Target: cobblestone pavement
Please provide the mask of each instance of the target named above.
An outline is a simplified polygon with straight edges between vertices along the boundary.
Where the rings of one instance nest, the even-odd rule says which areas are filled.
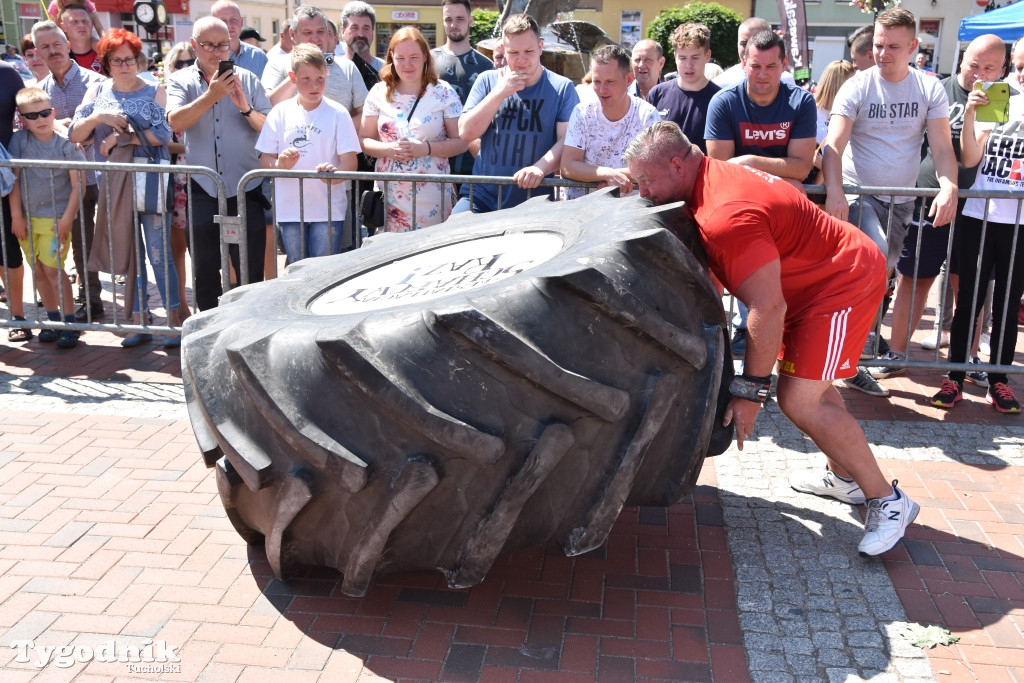
[[[739,610],[751,675],[754,681],[815,680],[843,681],[859,677],[882,681],[932,680],[932,670],[923,652],[897,634],[908,619],[885,566],[880,560],[863,560],[854,550],[863,532],[860,515],[853,507],[834,500],[799,493],[788,487],[787,472],[796,469],[823,467],[823,458],[812,443],[789,422],[772,403],[758,416],[757,439],[742,452],[733,449],[714,459],[729,545],[736,573]],[[877,458],[908,463],[957,461],[968,465],[1013,466],[1024,464],[1024,427],[979,427],[974,425],[880,422],[863,424]]]
[[[0,423],[0,676],[0,680],[121,680],[126,672],[96,662],[40,671],[15,660],[10,641],[28,637],[48,646],[80,641],[89,633],[176,638],[190,662],[174,679],[241,680],[502,680],[926,681],[1024,681],[1024,543],[1020,467],[1024,460],[1024,426],[882,421],[863,422],[877,456],[924,509],[904,545],[880,559],[862,560],[854,550],[861,534],[860,512],[848,505],[795,492],[786,483],[789,469],[822,466],[821,454],[770,403],[760,416],[754,440],[708,462],[693,501],[668,509],[626,510],[606,548],[591,560],[521,552],[496,565],[489,580],[468,592],[448,591],[434,574],[389,576],[363,600],[348,599],[337,592],[337,576],[316,574],[287,586],[274,580],[260,549],[247,549],[225,520],[209,473],[190,438],[181,384],[8,376],[0,384]],[[945,625],[962,637],[960,645],[923,652],[898,634],[907,621]],[[141,486],[118,497],[112,476],[115,468]],[[90,427],[122,430],[123,445],[111,438],[85,440]],[[69,424],[75,436],[52,448],[41,448]],[[736,667],[739,644],[746,656],[746,670]],[[143,461],[132,449],[153,449]]]

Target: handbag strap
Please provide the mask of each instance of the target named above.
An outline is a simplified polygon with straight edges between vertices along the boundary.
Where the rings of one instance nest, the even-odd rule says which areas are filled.
[[[156,147],[149,142],[144,133],[144,128],[140,126],[135,118],[131,114],[125,113],[125,116],[135,132],[139,142],[137,146],[141,147],[144,154],[151,161],[156,160],[159,156]]]
[[[412,123],[412,118],[420,100],[425,92],[419,94],[416,99],[409,113],[408,118],[410,127]]]

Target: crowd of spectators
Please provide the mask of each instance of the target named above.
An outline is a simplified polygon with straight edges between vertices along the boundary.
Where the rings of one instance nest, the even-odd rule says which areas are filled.
[[[647,38],[628,50],[610,45],[593,52],[585,83],[580,86],[543,66],[541,28],[526,14],[509,17],[489,58],[469,44],[472,10],[469,0],[441,0],[445,42],[433,49],[415,27],[397,30],[382,57],[373,55],[376,15],[372,5],[356,0],[344,6],[337,25],[315,6],[301,5],[268,51],[232,0],[218,0],[193,26],[192,38],[164,56],[160,84],[150,77],[140,40],[122,29],[101,30],[92,5],[59,1],[50,6],[54,21],[38,22],[22,44],[23,59],[12,45],[0,66],[0,116],[12,115],[0,141],[8,146],[17,108],[22,129],[34,131],[23,115],[53,110],[47,119],[57,139],[71,140],[87,160],[118,161],[148,156],[212,168],[226,181],[229,213],[245,205],[246,258],[229,246],[230,274],[221,272],[217,188],[207,176],[171,176],[157,214],[133,205],[131,173],[75,174],[74,202],[51,206],[55,244],[44,259],[39,245],[25,244],[31,267],[56,267],[42,282],[59,282],[68,240],[77,276],[78,310],[49,291],[39,293],[52,320],[98,321],[107,317],[98,272],[126,277],[125,305],[139,323],[148,320],[147,271],[153,274],[171,325],[187,318],[185,253],[191,255],[196,308],[214,308],[227,280],[257,281],[275,275],[279,240],[290,263],[355,248],[361,230],[352,208],[365,190],[383,189],[386,231],[401,232],[434,226],[455,212],[512,208],[533,194],[555,194],[541,182],[555,175],[635,194],[637,186],[622,155],[640,131],[661,120],[672,121],[708,157],[759,170],[803,190],[805,184],[824,184],[826,193],[811,197],[826,213],[859,226],[885,255],[894,290],[892,339],[869,339],[860,370],[847,386],[881,397],[888,392],[877,380],[899,374],[907,355],[905,329],[915,329],[941,268],[950,268],[949,307],[930,347],[952,344],[950,359],[979,363],[979,347],[995,362],[1013,357],[1024,257],[1006,261],[1014,251],[967,239],[986,208],[957,201],[956,190],[1000,184],[978,169],[1001,167],[982,143],[1013,134],[972,118],[985,95],[968,96],[975,83],[1018,78],[1024,65],[1024,50],[1013,47],[1013,75],[1009,77],[1002,41],[988,35],[970,45],[956,75],[940,81],[918,51],[912,13],[891,11],[849,37],[850,60],[828,64],[814,94],[791,79],[784,43],[763,18],[748,18],[737,30],[738,65],[716,70],[706,25],[682,23],[671,36],[676,70],[665,79],[664,47]],[[351,183],[315,178],[254,181],[235,197],[240,177],[257,168],[325,172],[358,170],[410,174],[510,177],[511,185],[399,181]],[[42,217],[18,185],[4,203],[8,298],[12,317],[24,320],[22,251],[16,239]],[[989,386],[994,405],[1005,412],[1020,411],[1003,375],[990,377],[981,370],[950,375],[954,389],[966,380]],[[905,197],[845,196],[843,185],[937,188],[938,196],[928,203]],[[1015,304],[993,316],[990,336],[984,288],[972,280],[994,280],[996,300]],[[733,355],[745,355],[748,313],[741,304],[734,324]],[[946,385],[932,403],[949,409],[960,397]],[[15,96],[25,85],[37,86],[43,95],[16,105]],[[990,219],[1012,223],[1008,207],[992,203]],[[12,147],[18,156],[41,158],[23,138]],[[27,326],[10,331],[12,342],[32,338]],[[10,210],[11,196],[24,204],[26,222]],[[125,338],[125,347],[150,341],[143,333]],[[1018,117],[1022,96],[1014,95],[1009,115]],[[954,243],[954,260],[945,265],[945,244]],[[571,200],[587,191],[570,187],[564,195]],[[950,237],[954,217],[965,226]],[[957,255],[971,253],[970,269]],[[192,225],[185,223],[190,196]]]

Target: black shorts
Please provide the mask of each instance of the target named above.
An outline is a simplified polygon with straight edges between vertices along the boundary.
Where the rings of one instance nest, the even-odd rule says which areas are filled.
[[[937,277],[946,258],[949,246],[950,226],[934,227],[925,215],[919,222],[919,210],[915,208],[915,216],[909,227],[896,267],[898,272],[903,276],[928,279]],[[920,232],[920,253],[918,259],[918,236]]]

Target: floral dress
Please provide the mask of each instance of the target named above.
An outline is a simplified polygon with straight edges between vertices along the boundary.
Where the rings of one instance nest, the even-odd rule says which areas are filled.
[[[387,182],[386,199],[387,211],[385,229],[390,232],[404,232],[441,223],[449,216],[455,200],[453,184],[431,183],[416,183],[415,221],[413,215],[413,182]],[[432,143],[449,139],[444,124],[445,119],[458,118],[462,112],[462,103],[453,88],[442,80],[436,85],[428,86],[416,107],[410,122],[411,138]],[[364,116],[376,116],[378,136],[381,142],[390,143],[398,140],[394,121],[400,111],[408,119],[416,99],[416,95],[405,95],[394,92],[394,102],[386,101],[386,85],[382,82],[373,86],[368,95],[363,110]],[[449,158],[433,156],[422,156],[406,163],[387,158],[377,159],[376,172],[422,174],[450,174]]]

